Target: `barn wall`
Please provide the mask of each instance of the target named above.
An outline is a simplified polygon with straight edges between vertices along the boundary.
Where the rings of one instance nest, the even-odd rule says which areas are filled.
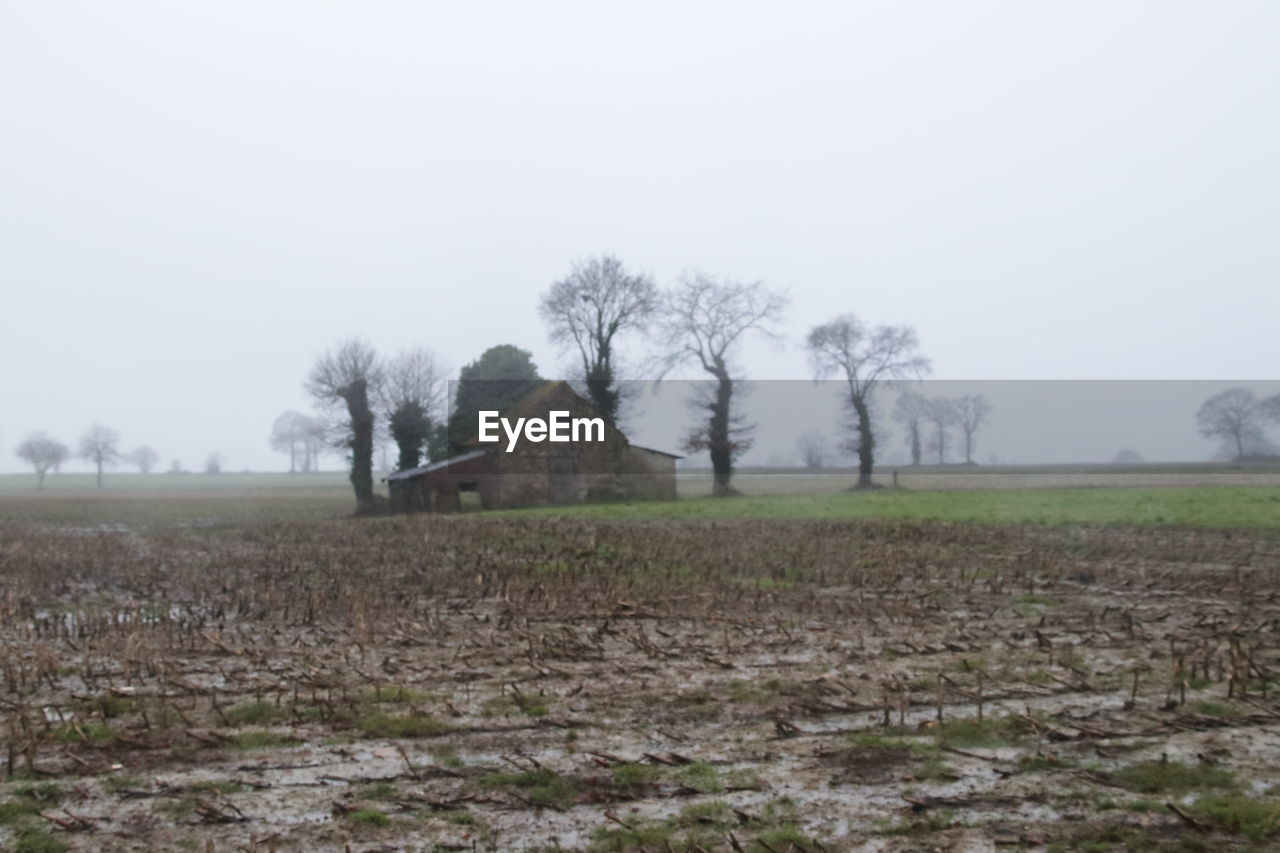
[[[667,455],[636,446],[628,446],[623,469],[623,482],[627,498],[635,500],[675,500],[677,496],[675,469],[676,458]]]

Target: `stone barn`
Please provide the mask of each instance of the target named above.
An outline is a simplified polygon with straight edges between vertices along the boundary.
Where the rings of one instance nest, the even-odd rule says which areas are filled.
[[[475,492],[484,509],[527,507],[624,500],[674,500],[676,496],[675,463],[679,456],[631,444],[621,431],[606,423],[600,440],[557,443],[548,441],[534,442],[522,437],[511,451],[507,451],[507,436],[498,430],[501,440],[495,444],[481,443],[477,434],[467,441],[468,451],[448,459],[388,475],[392,511],[458,512],[462,507],[462,493]],[[540,418],[549,422],[551,412],[568,412],[572,418],[600,418],[591,404],[564,382],[549,382],[528,394],[501,415],[513,423],[518,418]]]

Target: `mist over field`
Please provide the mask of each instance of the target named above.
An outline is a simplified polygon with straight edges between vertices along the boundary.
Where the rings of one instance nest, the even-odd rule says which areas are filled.
[[[545,2],[9,0],[0,4],[0,850],[16,853],[353,853],[914,853],[936,851],[1212,853],[1280,849],[1280,49],[1280,4],[1272,0],[945,0]]]
[[[387,353],[428,346],[455,372],[495,344],[526,348],[544,377],[574,375],[577,358],[549,339],[538,298],[577,261],[610,251],[666,289],[690,267],[788,293],[777,342],[745,341],[735,359],[740,376],[761,380],[812,378],[804,334],[836,313],[914,327],[937,380],[1268,380],[1276,375],[1280,200],[1280,122],[1273,107],[1280,15],[1273,3],[869,4],[844,5],[656,4],[625,11],[585,3],[491,4],[482,9],[392,3],[374,14],[349,4],[8,3],[0,21],[0,279],[5,283],[0,351],[0,471],[25,471],[14,449],[37,429],[73,446],[94,421],[119,430],[123,449],[152,445],[161,462],[199,471],[215,451],[227,470],[287,468],[266,440],[279,413],[313,407],[302,383],[315,360],[338,340],[359,335]],[[1147,385],[1089,420],[1068,400],[998,404],[978,461],[1105,461],[1129,446],[1150,460],[1207,460],[1217,447],[1194,434],[1192,394],[1181,405]],[[640,335],[620,342],[620,379],[648,379],[654,340]],[[752,464],[792,454],[763,407]],[[673,424],[643,441],[671,448]]]

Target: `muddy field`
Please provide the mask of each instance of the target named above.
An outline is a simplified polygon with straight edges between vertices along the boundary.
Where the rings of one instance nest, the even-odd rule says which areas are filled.
[[[1280,600],[1280,539],[1260,534],[871,522],[591,523],[549,519],[469,517],[134,527],[29,520],[0,522],[0,643],[6,772],[0,815],[0,844],[13,851],[100,850],[293,851],[490,850],[694,851],[1272,849],[1280,836]]]

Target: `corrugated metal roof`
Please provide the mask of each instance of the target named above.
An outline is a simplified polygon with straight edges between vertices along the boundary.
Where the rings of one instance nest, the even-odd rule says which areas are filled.
[[[491,452],[489,448],[477,450],[415,468],[396,472],[388,475],[385,479],[389,481],[408,479],[445,468],[449,466],[478,458]]]

